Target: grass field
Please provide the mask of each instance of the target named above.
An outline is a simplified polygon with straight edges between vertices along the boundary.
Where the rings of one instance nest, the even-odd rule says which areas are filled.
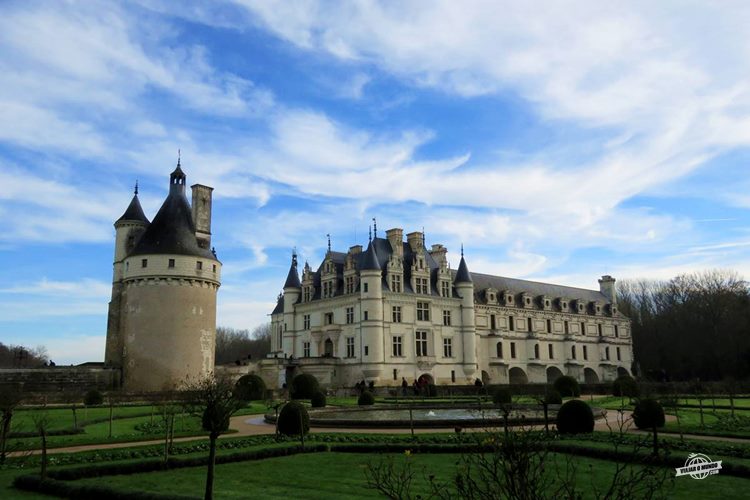
[[[313,499],[348,498],[383,498],[375,491],[367,488],[364,473],[367,463],[383,459],[381,455],[340,453],[318,453],[269,459],[255,462],[243,462],[216,466],[215,498],[252,498],[264,499],[287,498]],[[125,489],[137,487],[141,491],[172,493],[200,496],[205,483],[205,467],[161,472],[81,480],[92,485],[105,480],[108,486]],[[699,482],[690,478],[676,478],[672,498],[745,498],[750,481],[726,476],[716,475]],[[414,455],[408,458],[400,454],[394,456],[397,463],[412,459],[416,471],[414,483],[415,493],[427,493],[426,475],[433,474],[440,480],[449,480],[460,457],[452,454]],[[590,491],[593,486],[604,488],[609,482],[615,466],[612,462],[575,457],[571,457],[577,468],[577,485],[580,490]],[[555,464],[561,469],[564,465],[563,459],[557,454]]]

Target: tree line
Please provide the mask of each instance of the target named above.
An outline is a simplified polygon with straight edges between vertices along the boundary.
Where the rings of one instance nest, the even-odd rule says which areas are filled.
[[[30,348],[18,345],[7,345],[0,342],[0,368],[35,368],[44,366],[48,359],[46,348],[42,346],[34,348]]]
[[[230,364],[242,364],[248,361],[256,360],[264,358],[270,351],[271,343],[271,326],[269,322],[256,327],[252,332],[246,329],[237,329],[219,326],[216,330],[215,365]]]
[[[750,375],[750,290],[747,282],[732,270],[712,270],[681,275],[669,280],[641,280],[623,281],[618,288],[618,303],[621,312],[631,319],[635,363],[634,370],[647,378],[659,381],[747,379]]]

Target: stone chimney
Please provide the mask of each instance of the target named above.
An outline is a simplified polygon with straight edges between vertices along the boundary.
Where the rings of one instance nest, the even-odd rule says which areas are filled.
[[[416,231],[411,233],[407,234],[407,239],[408,243],[412,250],[412,251],[416,251],[423,246],[423,232]]]
[[[392,248],[393,254],[394,254],[402,258],[403,254],[403,230],[400,228],[393,228],[386,231],[386,235]]]
[[[612,305],[616,305],[616,288],[615,284],[616,280],[612,276],[608,275],[604,275],[601,279],[598,280],[600,287],[600,292],[607,297]]]
[[[441,265],[445,263],[447,266],[447,261],[446,256],[447,252],[447,248],[440,244],[433,244],[430,251],[429,250],[430,255],[434,258],[437,263]]]
[[[195,226],[196,233],[196,237],[200,246],[207,249],[211,247],[211,228],[212,194],[213,188],[206,185],[196,184],[191,186],[192,192],[192,215]]]
[[[363,248],[362,245],[354,245],[349,248],[349,254],[354,255],[361,253]]]

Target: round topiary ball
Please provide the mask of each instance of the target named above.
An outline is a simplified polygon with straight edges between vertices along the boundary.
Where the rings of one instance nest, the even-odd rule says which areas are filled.
[[[317,391],[311,399],[311,406],[314,408],[321,408],[326,406],[326,394],[321,391]]]
[[[365,406],[372,405],[375,403],[375,399],[372,393],[368,391],[365,391],[359,396],[358,401],[358,405],[361,406]]]
[[[279,433],[289,436],[298,436],[301,434],[307,434],[309,430],[309,416],[305,407],[300,403],[296,401],[290,401],[282,407],[281,411],[279,412],[277,425]]]
[[[657,400],[648,398],[646,399],[642,399],[637,402],[632,415],[634,423],[638,429],[652,430],[655,426],[657,428],[665,426],[665,414],[661,404]]]
[[[103,404],[104,398],[100,391],[96,390],[97,389],[92,389],[87,392],[84,396],[84,400],[83,401],[85,406],[95,406]]]
[[[493,392],[493,403],[497,405],[508,404],[512,404],[512,395],[510,389],[506,388],[499,388]]]
[[[580,387],[577,380],[570,376],[561,376],[554,381],[553,385],[555,389],[559,392],[562,397],[580,397]]]
[[[637,382],[630,376],[625,375],[617,378],[613,383],[613,395],[617,397],[625,397],[634,398],[639,396],[639,388]]]
[[[303,373],[294,377],[291,384],[290,394],[293,399],[311,399],[315,393],[320,391],[319,382],[313,375]]]
[[[211,432],[223,432],[229,430],[230,419],[230,415],[224,412],[220,411],[220,409],[215,406],[210,406],[205,409],[202,415],[202,426],[203,430]]]
[[[557,418],[557,430],[562,434],[571,434],[592,433],[594,426],[594,416],[591,407],[583,401],[579,400],[571,400],[564,403],[558,411]]]
[[[555,404],[557,405],[562,404],[562,398],[560,394],[556,389],[552,388],[548,388],[545,396],[544,400],[546,404]]]
[[[263,400],[266,393],[266,387],[265,383],[261,377],[255,374],[248,374],[240,377],[235,385],[235,392],[238,399],[245,401]]]

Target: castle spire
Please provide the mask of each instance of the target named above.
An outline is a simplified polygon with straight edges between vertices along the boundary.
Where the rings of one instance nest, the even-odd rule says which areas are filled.
[[[139,191],[138,180],[136,179],[134,190],[134,195],[136,195],[137,196]]]
[[[297,259],[296,248],[292,254],[292,259],[290,267],[286,281],[284,285],[284,289],[291,288],[300,288],[301,285],[297,269]]]

